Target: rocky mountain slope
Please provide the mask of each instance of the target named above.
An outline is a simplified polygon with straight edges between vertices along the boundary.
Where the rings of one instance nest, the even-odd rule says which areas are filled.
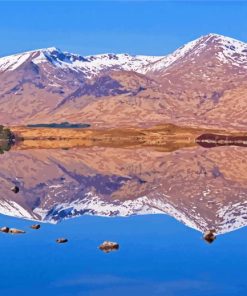
[[[96,126],[148,126],[159,123],[170,123],[199,126],[214,126],[235,129],[245,129],[247,121],[245,114],[247,110],[246,86],[247,66],[247,44],[228,37],[215,34],[209,34],[193,41],[180,48],[170,55],[157,57],[139,56],[133,56],[126,54],[106,54],[91,56],[82,56],[63,52],[55,48],[42,49],[0,58],[0,120],[1,124],[16,125],[21,124],[59,122],[65,121],[74,122],[86,122]]]

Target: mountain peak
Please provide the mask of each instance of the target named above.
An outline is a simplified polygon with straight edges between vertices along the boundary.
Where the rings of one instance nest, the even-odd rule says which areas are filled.
[[[56,52],[60,52],[62,51],[58,48],[54,46],[50,47],[44,48],[41,48],[32,50],[26,51],[22,53],[18,53],[14,55],[18,55],[25,54],[30,54],[40,52],[53,52],[58,51]]]
[[[54,47],[51,47],[40,49],[40,51],[46,51],[51,52],[56,51],[60,52],[62,51],[58,48],[53,46]]]
[[[12,71],[18,68],[24,63],[30,59],[32,60],[36,58],[37,59],[41,60],[45,58],[53,53],[59,54],[62,53],[58,48],[54,47],[48,47],[50,48],[45,48],[28,51],[20,53],[16,53],[16,54],[0,58],[0,72],[8,71]]]
[[[231,47],[231,50],[237,49],[236,50],[241,52],[243,50],[247,48],[247,44],[244,42],[231,37],[226,36],[214,33],[209,33],[209,34],[202,36],[199,38],[197,40],[205,43],[209,45],[212,45],[213,43],[216,45],[222,46],[226,48]]]
[[[182,61],[195,62],[195,58],[198,61],[202,61],[203,59],[210,60],[215,58],[223,64],[227,64],[235,67],[239,67],[244,69],[247,68],[247,44],[243,42],[233,38],[218,34],[214,33],[209,33],[189,42],[163,58],[155,63],[147,67],[147,72],[157,71],[161,71],[165,70],[170,66],[176,63],[181,63]]]
[[[207,34],[202,36],[201,38],[231,38],[217,33],[209,33]]]

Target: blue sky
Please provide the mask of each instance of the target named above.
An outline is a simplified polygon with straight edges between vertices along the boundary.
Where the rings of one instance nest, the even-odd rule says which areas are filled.
[[[85,55],[106,52],[127,52],[133,54],[163,55],[172,51],[183,44],[200,36],[212,32],[227,35],[247,42],[247,1],[224,1],[190,1],[171,2],[165,1],[114,1],[110,2],[96,1],[47,1],[0,1],[0,56],[6,55],[33,49],[55,46],[61,49]]]

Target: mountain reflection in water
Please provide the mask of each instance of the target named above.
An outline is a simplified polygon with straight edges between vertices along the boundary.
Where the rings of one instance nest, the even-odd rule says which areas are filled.
[[[219,147],[208,149],[200,147],[192,147],[170,152],[164,152],[146,148],[131,149],[90,147],[90,148],[64,150],[60,149],[12,150],[0,156],[1,161],[0,184],[1,188],[0,199],[0,213],[11,216],[53,223],[66,219],[87,214],[102,216],[122,216],[163,213],[171,216],[188,226],[203,232],[214,228],[217,234],[222,234],[247,225],[247,171],[246,148],[240,147]],[[21,189],[17,195],[9,189],[15,185]]]

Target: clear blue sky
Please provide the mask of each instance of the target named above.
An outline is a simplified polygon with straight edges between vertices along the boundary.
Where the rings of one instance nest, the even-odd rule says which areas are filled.
[[[85,55],[106,52],[127,52],[133,54],[163,55],[172,51],[183,44],[200,36],[212,32],[227,35],[247,42],[247,2],[227,1],[210,1],[206,2],[198,1],[187,2],[147,1],[117,1],[111,2],[97,1],[75,1],[29,1],[25,2],[19,1],[0,1],[0,56],[33,49],[55,46],[61,49]]]

